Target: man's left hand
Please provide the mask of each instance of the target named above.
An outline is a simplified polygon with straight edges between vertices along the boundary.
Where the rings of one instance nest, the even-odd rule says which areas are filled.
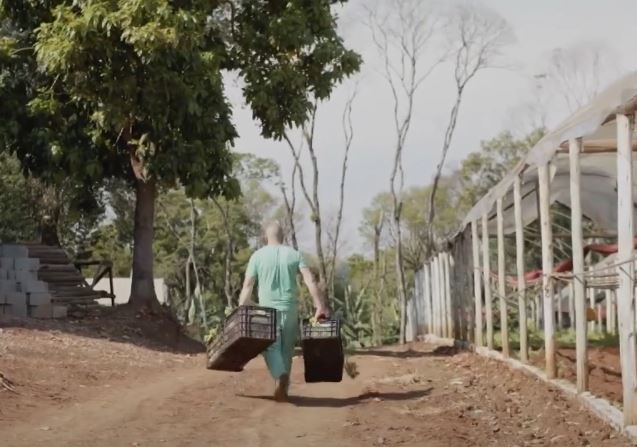
[[[327,307],[320,307],[316,310],[314,318],[318,321],[329,319],[331,315],[331,310]]]

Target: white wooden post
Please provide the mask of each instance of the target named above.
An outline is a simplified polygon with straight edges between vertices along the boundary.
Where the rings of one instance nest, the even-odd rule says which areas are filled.
[[[488,215],[484,214],[482,217],[482,228],[483,262],[484,286],[486,325],[487,347],[492,350],[494,346],[493,319],[492,301],[491,288],[491,278],[489,245],[488,220]]]
[[[437,256],[433,256],[431,263],[431,271],[432,293],[432,307],[433,329],[433,334],[439,336],[439,317],[438,315],[439,309],[438,302],[439,304],[438,275],[438,267]]]
[[[553,271],[553,241],[550,211],[550,174],[548,164],[538,167],[540,206],[541,236],[542,244],[542,257],[543,273],[542,277],[543,289],[543,304],[545,349],[546,361],[546,372],[548,379],[556,378],[555,347],[554,296],[552,275]]]
[[[446,324],[447,332],[446,336],[449,338],[453,338],[453,314],[451,294],[451,262],[450,255],[447,251],[443,253],[443,258],[445,266],[445,285],[446,289],[445,293],[446,301]]]
[[[423,265],[423,291],[425,303],[425,309],[426,333],[433,333],[432,313],[431,300],[431,288],[430,271],[431,267],[429,261]]]
[[[440,256],[436,254],[436,334],[438,337],[442,337],[443,326],[442,325],[442,290],[441,271],[442,267],[440,264]]]
[[[589,286],[588,291],[588,295],[589,301],[588,306],[594,311],[596,308],[595,300],[596,290],[595,288]],[[589,322],[589,331],[594,332],[596,328],[595,325],[595,321],[593,320]],[[589,271],[592,275],[595,269],[591,266],[589,270]]]
[[[606,313],[605,317],[605,332],[609,334],[613,333],[612,332],[611,323],[611,318],[612,310],[611,312],[612,304],[612,291],[609,289],[605,289],[605,309]]]
[[[439,336],[444,338],[445,332],[444,305],[445,300],[444,273],[444,266],[442,262],[441,256],[439,253],[437,256],[437,271],[438,277],[437,281],[438,287],[438,306]]]
[[[535,326],[536,330],[540,330],[542,326],[542,307],[541,294],[536,294],[534,298],[535,312],[534,311],[535,322]]]
[[[632,261],[634,253],[634,233],[633,210],[634,206],[633,189],[633,168],[632,145],[633,124],[627,115],[618,114],[616,118],[617,134],[617,179],[618,201],[618,250],[617,257],[619,280],[619,285],[617,293],[619,328],[619,337],[623,393],[623,403],[624,425],[637,425],[637,363],[635,341],[634,276],[634,265]]]
[[[476,221],[471,222],[472,240],[473,268],[474,290],[475,320],[475,340],[476,346],[483,346],[483,331],[482,308],[481,272],[480,263],[480,247],[478,233],[478,226]]]
[[[586,292],[584,258],[584,250],[581,199],[581,174],[580,155],[582,148],[581,139],[570,139],[569,144],[570,170],[571,227],[573,267],[572,291],[575,310],[576,350],[576,364],[577,386],[578,392],[588,391],[588,357],[586,304],[585,300]]]
[[[563,329],[563,314],[562,316],[563,311],[562,304],[562,289],[558,288],[556,292],[557,292],[556,306],[557,316],[557,331],[559,331]]]
[[[517,175],[514,180],[514,207],[516,238],[516,257],[517,279],[518,301],[519,323],[520,351],[520,360],[524,362],[528,362],[528,347],[527,310],[525,292],[526,294],[526,287],[524,261],[524,232],[522,216],[521,179]]]
[[[568,286],[568,303],[569,311],[568,309],[569,315],[569,328],[574,331],[575,327],[575,313],[574,290],[574,284],[572,280]]]
[[[601,303],[596,305],[597,328],[598,332],[603,332],[602,317],[602,307]]]
[[[608,315],[609,327],[608,331],[615,336],[617,333],[617,295],[615,294],[615,290],[610,290],[610,314]]]
[[[449,301],[450,299],[448,294],[449,290],[448,283],[448,269],[447,256],[445,251],[440,254],[440,259],[442,267],[442,283],[443,301],[442,305],[443,311],[442,315],[443,319],[443,324],[444,332],[443,330],[444,337],[449,337],[450,328],[449,327],[449,309],[450,311]]]
[[[446,337],[447,331],[447,319],[445,315],[445,305],[446,299],[445,297],[447,289],[445,286],[445,264],[442,259],[442,253],[438,253],[438,292],[440,296],[440,300],[438,308],[438,317],[440,320],[440,337]]]
[[[504,229],[503,210],[503,203],[502,198],[497,198],[497,242],[498,264],[498,288],[500,311],[501,340],[502,346],[502,354],[506,357],[510,357],[509,345],[507,307],[506,298],[505,267]]]

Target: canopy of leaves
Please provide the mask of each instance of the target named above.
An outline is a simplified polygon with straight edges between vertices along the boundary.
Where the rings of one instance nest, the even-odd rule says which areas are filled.
[[[492,139],[481,142],[481,150],[469,154],[462,162],[456,175],[459,181],[459,187],[462,192],[461,205],[466,209],[471,207],[504,177],[528,152],[540,139],[545,133],[545,129],[536,129],[521,138],[515,138],[509,131],[504,131]]]
[[[57,237],[73,256],[83,251],[90,243],[91,235],[98,223],[103,217],[105,211],[102,191],[91,190],[68,179],[55,185],[46,184],[36,178],[24,176],[19,162],[15,156],[0,153],[0,235],[0,242],[32,241],[39,240],[42,222],[46,219],[50,220],[52,227],[57,232]]]
[[[183,185],[188,196],[200,197],[238,194],[238,185],[230,176],[232,161],[229,146],[236,136],[231,108],[225,96],[222,73],[232,69],[243,77],[245,97],[266,137],[279,137],[286,126],[304,123],[311,105],[309,97],[325,98],[342,78],[357,70],[361,59],[344,47],[336,32],[329,1],[266,1],[158,0],[28,1],[4,0],[1,7],[0,84],[2,103],[11,117],[1,130],[3,147],[16,152],[27,169],[39,175],[73,175],[87,184],[114,176],[127,179],[153,177],[165,186]]]

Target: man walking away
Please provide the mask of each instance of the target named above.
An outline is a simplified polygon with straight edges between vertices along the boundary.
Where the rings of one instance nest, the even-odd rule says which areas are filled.
[[[288,246],[283,245],[284,236],[281,226],[277,223],[271,223],[264,228],[267,245],[255,252],[249,261],[239,301],[240,306],[249,303],[255,282],[258,282],[258,297],[260,305],[275,308],[277,315],[277,339],[264,353],[266,364],[275,382],[274,399],[279,402],[287,400],[293,354],[299,331],[298,310],[298,290],[296,278],[299,271],[314,301],[316,309],[315,318],[329,318],[329,311],[321,295],[311,272],[299,252]]]

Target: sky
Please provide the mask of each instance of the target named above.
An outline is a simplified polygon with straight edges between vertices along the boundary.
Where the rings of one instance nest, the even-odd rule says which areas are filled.
[[[631,0],[482,0],[482,4],[508,21],[515,38],[504,50],[501,67],[480,72],[470,84],[464,96],[457,127],[446,164],[446,170],[454,168],[468,153],[479,150],[481,141],[492,138],[505,129],[520,134],[530,129],[530,116],[526,109],[537,97],[546,96],[546,88],[535,80],[534,76],[545,72],[548,57],[552,49],[591,44],[602,47],[607,55],[608,69],[602,73],[602,87],[628,71],[637,69],[633,60],[637,43],[637,27],[633,26],[637,13],[637,1]],[[392,110],[392,99],[386,82],[380,75],[379,61],[368,30],[364,24],[363,4],[369,4],[371,0],[351,0],[335,9],[346,45],[362,54],[364,63],[360,73],[337,88],[328,102],[319,106],[315,141],[320,171],[319,189],[324,219],[335,214],[339,192],[340,166],[344,148],[344,141],[341,120],[345,103],[357,84],[358,93],[353,108],[354,139],[351,147],[346,190],[343,229],[344,252],[367,252],[358,231],[363,209],[370,204],[375,195],[388,190],[395,138]],[[430,76],[418,92],[412,126],[404,148],[405,186],[423,186],[431,182],[438,162],[447,121],[455,96],[451,67],[443,64]],[[239,86],[232,82],[227,92],[234,107],[234,118],[240,137],[235,143],[236,150],[274,159],[280,164],[284,173],[291,172],[293,160],[285,143],[262,139],[258,124],[252,120],[251,112],[242,99]],[[314,252],[312,225],[307,216],[299,234],[301,249]],[[548,112],[547,123],[549,128],[567,116],[567,110],[555,103]]]

